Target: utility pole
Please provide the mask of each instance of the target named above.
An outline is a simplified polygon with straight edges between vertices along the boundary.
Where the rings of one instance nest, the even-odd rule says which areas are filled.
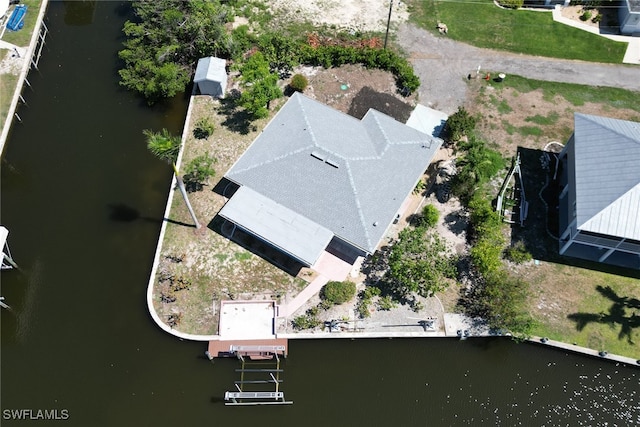
[[[389,10],[387,23],[386,32],[384,43],[384,49],[386,50],[389,32],[390,23],[391,17],[392,12],[393,0],[390,0]]]

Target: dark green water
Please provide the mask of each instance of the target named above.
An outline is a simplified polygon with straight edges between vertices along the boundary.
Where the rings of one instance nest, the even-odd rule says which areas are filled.
[[[121,42],[120,28],[130,12],[124,3],[107,1],[95,3],[95,11],[73,10],[72,3],[52,2],[46,20],[51,32],[38,70],[28,76],[33,88],[23,92],[29,106],[19,109],[24,123],[14,126],[3,157],[1,176],[1,223],[10,229],[9,243],[21,271],[2,272],[2,293],[14,311],[1,311],[1,425],[150,426],[248,425],[301,426],[596,425],[640,425],[640,370],[526,344],[517,345],[505,340],[459,340],[427,339],[295,341],[285,364],[283,391],[295,405],[283,407],[226,407],[220,402],[225,390],[232,390],[239,362],[232,360],[217,361],[213,366],[204,356],[205,344],[179,341],[156,328],[146,310],[145,292],[171,175],[170,169],[147,153],[141,132],[143,128],[181,130],[187,106],[182,98],[151,109],[117,85],[117,52]],[[20,421],[7,419],[5,409],[68,410],[68,421]],[[124,221],[113,218],[114,206],[124,206],[138,211],[139,219]]]

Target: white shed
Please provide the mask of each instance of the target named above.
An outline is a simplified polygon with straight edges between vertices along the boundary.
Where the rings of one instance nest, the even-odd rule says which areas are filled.
[[[220,98],[224,97],[227,83],[226,62],[224,59],[213,57],[206,57],[198,60],[198,62],[194,78],[195,89],[196,93],[214,96]]]

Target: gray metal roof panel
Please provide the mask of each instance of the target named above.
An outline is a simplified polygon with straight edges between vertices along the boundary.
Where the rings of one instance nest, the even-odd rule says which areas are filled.
[[[244,186],[237,190],[233,197],[225,205],[218,215],[259,236],[266,241],[310,265],[314,264],[333,237],[333,233],[329,230],[280,204],[271,199],[248,187]]]
[[[575,148],[576,206],[578,229],[627,238],[640,239],[640,212],[637,194],[640,179],[640,123],[575,113]]]
[[[194,77],[194,82],[198,82],[206,80],[221,82],[226,80],[226,61],[223,59],[215,57],[205,57],[198,60]]]

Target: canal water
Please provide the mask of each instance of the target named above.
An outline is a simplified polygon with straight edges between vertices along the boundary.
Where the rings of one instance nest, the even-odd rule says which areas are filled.
[[[135,426],[193,426],[200,425],[335,426],[564,425],[640,425],[640,369],[597,359],[582,357],[530,344],[516,344],[504,339],[415,339],[293,341],[284,368],[282,389],[293,406],[227,407],[221,402],[225,390],[233,390],[240,362],[232,360],[207,361],[204,344],[178,340],[157,329],[148,314],[144,295],[171,177],[170,169],[147,153],[141,130],[166,128],[179,133],[187,110],[184,97],[150,108],[137,97],[119,88],[117,73],[122,24],[131,14],[126,2],[54,2],[50,4],[46,22],[50,31],[39,68],[28,76],[33,88],[24,90],[27,105],[19,108],[23,123],[15,125],[6,146],[1,169],[1,221],[10,231],[9,242],[20,271],[2,272],[1,293],[14,310],[1,312],[1,421],[4,425]],[[66,421],[42,421],[40,409]],[[32,420],[15,420],[19,413]]]

